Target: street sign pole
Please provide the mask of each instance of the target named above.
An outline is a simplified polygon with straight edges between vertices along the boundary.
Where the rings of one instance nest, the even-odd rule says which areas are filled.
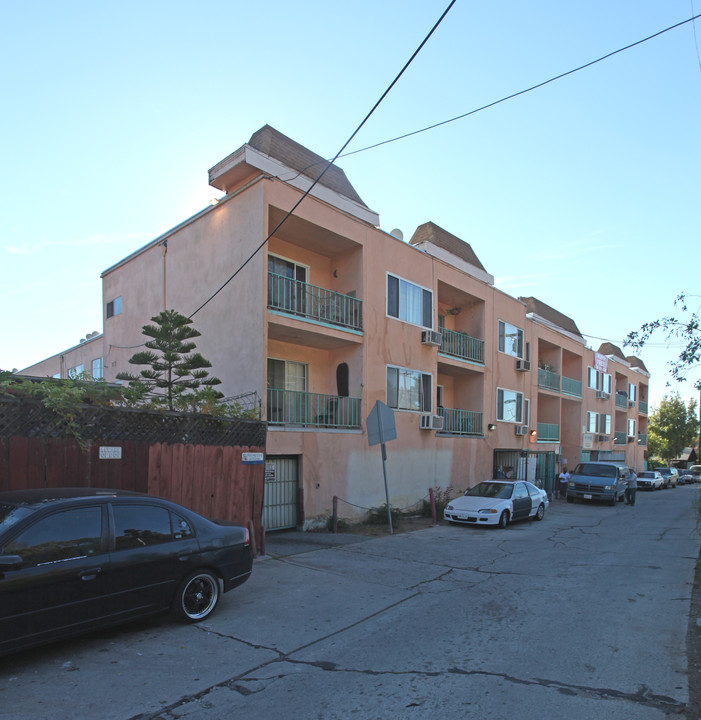
[[[396,438],[396,428],[393,411],[383,403],[378,400],[367,419],[367,423],[368,439],[369,445],[377,444],[381,444],[381,450],[386,501],[389,528],[390,534],[393,534],[393,530],[389,497],[386,464],[387,457],[386,446],[385,442]]]

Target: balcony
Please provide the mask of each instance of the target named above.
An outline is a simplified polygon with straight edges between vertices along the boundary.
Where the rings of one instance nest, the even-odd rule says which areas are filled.
[[[548,370],[539,367],[538,372],[538,385],[539,387],[558,392],[560,391],[560,383],[561,379],[560,375]]]
[[[647,434],[639,433],[638,436],[638,445],[641,446],[647,446]]]
[[[648,403],[644,401],[640,400],[642,401],[639,401],[639,412],[644,414],[648,414]]]
[[[482,435],[482,426],[483,414],[479,412],[439,407],[437,412],[444,420],[443,433],[462,435]]]
[[[617,431],[614,435],[614,445],[623,445],[627,444],[627,439],[626,432],[621,432]]]
[[[268,308],[294,316],[355,331],[362,332],[362,301],[350,295],[345,295],[284,276],[268,272]]]
[[[562,376],[562,393],[569,396],[581,398],[582,396],[582,382],[577,380]]]
[[[442,340],[439,352],[462,359],[484,364],[484,341],[470,336],[462,332],[450,330],[445,328],[439,328],[442,335]]]
[[[628,399],[626,394],[617,392],[615,396],[615,405],[617,409],[621,409],[628,410]]]
[[[267,395],[267,420],[270,425],[292,425],[315,428],[328,428],[361,429],[361,398],[343,397],[332,395],[268,388]]]
[[[537,442],[559,442],[560,438],[560,431],[559,424],[544,423],[538,422],[537,425]]]

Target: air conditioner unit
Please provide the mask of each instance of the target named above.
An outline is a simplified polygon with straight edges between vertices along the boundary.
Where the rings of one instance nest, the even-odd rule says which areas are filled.
[[[635,441],[635,437],[628,436],[627,441],[629,443],[633,443]]]
[[[610,436],[603,435],[599,435],[598,437],[598,441],[601,442],[607,442],[610,440]]]
[[[610,394],[606,392],[601,390],[597,390],[596,392],[596,396],[598,399],[602,399],[606,400],[610,399]]]
[[[442,430],[444,426],[444,420],[443,416],[437,415],[433,415],[431,425],[433,430]]]
[[[421,344],[438,347],[442,344],[442,333],[437,331],[429,330],[423,330],[421,334]]]
[[[428,430],[432,429],[432,420],[433,416],[430,414],[421,414],[419,417],[420,425],[420,429],[424,430]]]
[[[628,402],[628,406],[629,408],[633,408],[635,406],[635,402],[629,400]]]
[[[524,436],[528,434],[529,428],[527,425],[517,426],[519,425],[515,426],[515,434],[519,436]]]
[[[530,361],[526,360],[517,359],[516,362],[516,370],[519,371],[529,371],[530,369]]]

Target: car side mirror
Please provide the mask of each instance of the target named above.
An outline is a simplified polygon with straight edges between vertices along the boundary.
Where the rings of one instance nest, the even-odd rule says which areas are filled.
[[[0,555],[0,572],[3,572],[13,570],[17,570],[21,568],[23,562],[21,557],[17,555]]]

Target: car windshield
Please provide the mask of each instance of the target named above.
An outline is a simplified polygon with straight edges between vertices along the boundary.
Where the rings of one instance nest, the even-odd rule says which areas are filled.
[[[466,494],[467,496],[471,496],[506,499],[511,498],[513,490],[513,485],[509,484],[493,482],[482,482],[470,489]]]
[[[593,463],[583,463],[578,465],[575,471],[574,475],[585,475],[595,477],[609,477],[613,478],[617,476],[616,466],[608,465],[597,465]]]
[[[7,504],[0,504],[0,531],[13,525],[23,518],[27,516],[34,511],[26,507]]]
[[[638,474],[638,477],[645,478],[654,478],[655,476],[653,472],[642,472]]]
[[[671,475],[671,470],[668,468],[658,468],[657,471],[658,472],[663,475]]]

